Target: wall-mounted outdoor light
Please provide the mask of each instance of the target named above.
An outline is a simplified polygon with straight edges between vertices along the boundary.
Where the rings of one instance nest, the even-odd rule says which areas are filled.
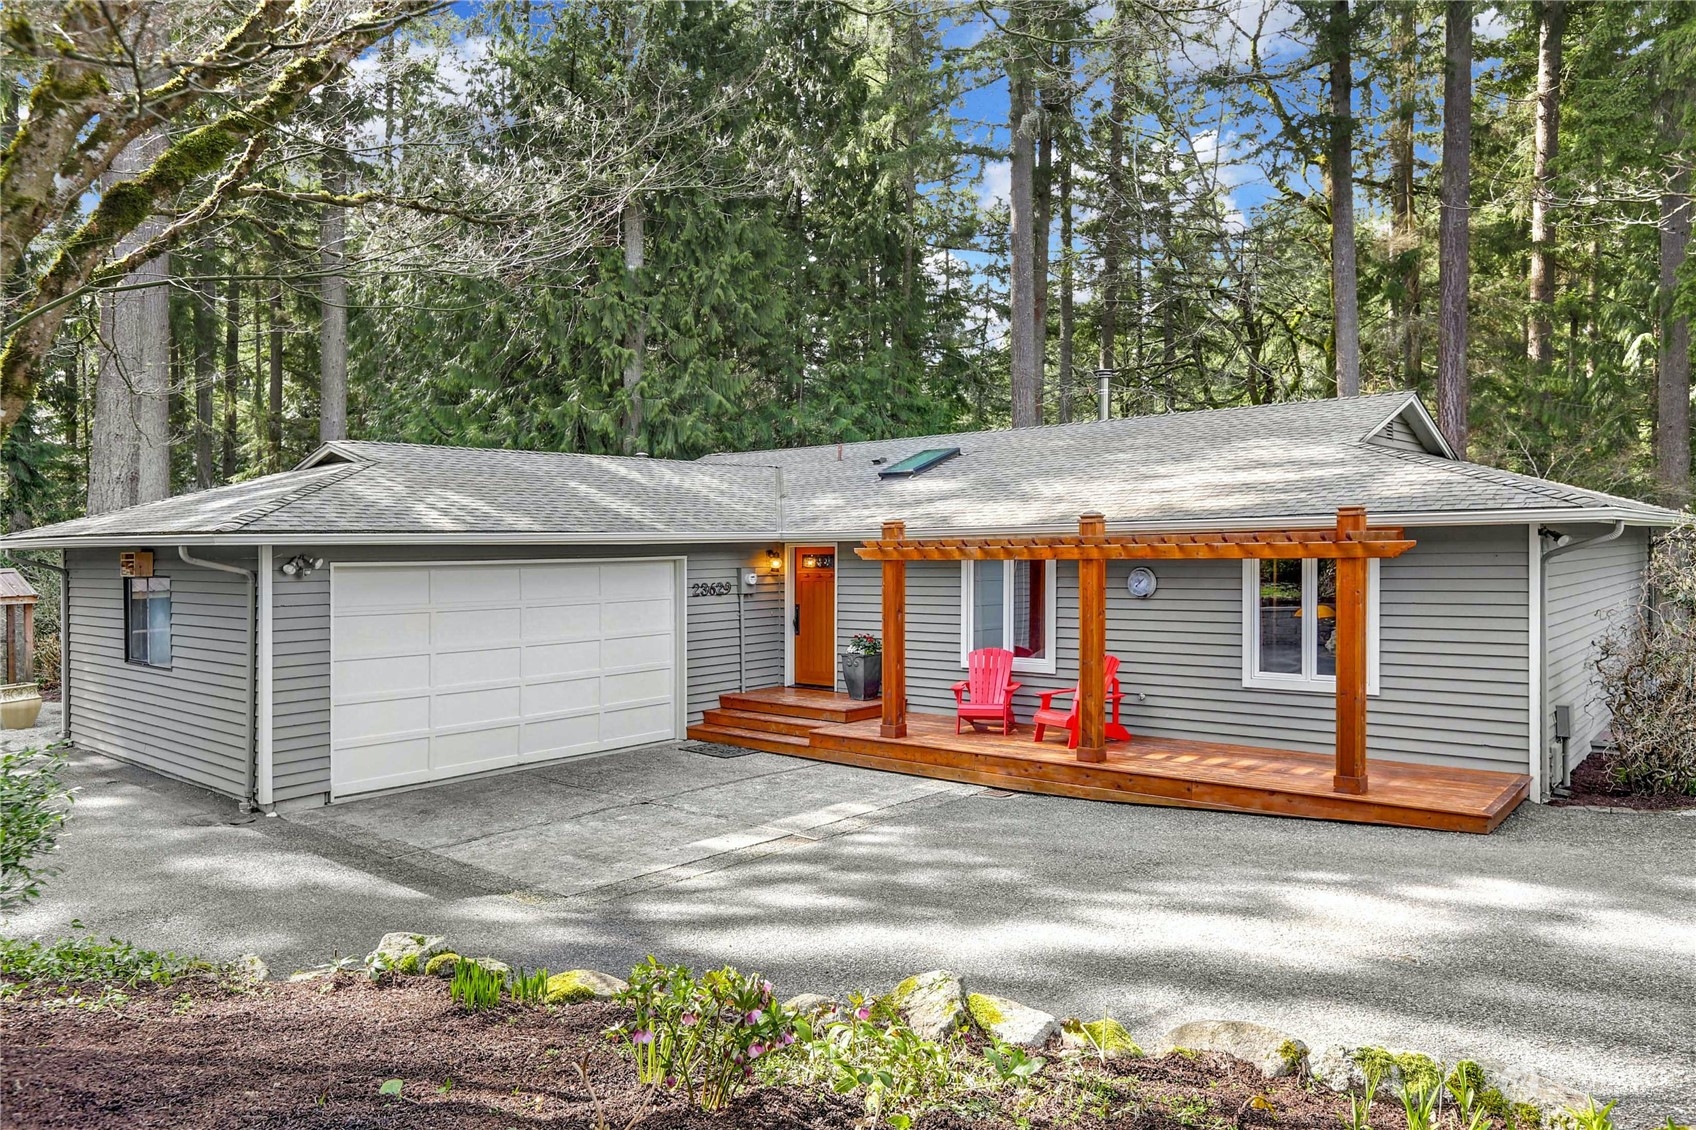
[[[279,569],[286,576],[301,578],[308,576],[325,565],[324,559],[320,557],[313,557],[303,554],[299,554],[284,562]]]
[[[772,574],[781,574],[783,567],[783,554],[778,548],[771,548],[766,551],[768,571]]]

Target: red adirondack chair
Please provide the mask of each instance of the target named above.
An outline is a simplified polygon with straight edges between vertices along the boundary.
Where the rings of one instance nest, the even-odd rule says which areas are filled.
[[[1000,648],[983,648],[971,652],[968,657],[968,678],[952,685],[957,702],[956,732],[960,734],[962,721],[970,722],[976,730],[978,722],[1000,720],[1003,734],[1010,734],[1013,726],[1013,694],[1022,684],[1012,681],[1013,652]]]
[[[1069,735],[1068,748],[1075,749],[1079,746],[1079,701],[1078,688],[1040,693],[1040,705],[1034,716],[1034,740],[1041,743],[1047,726],[1064,727]],[[1132,735],[1120,722],[1120,703],[1125,696],[1121,692],[1117,673],[1121,662],[1118,657],[1107,654],[1104,658],[1105,704],[1109,712],[1103,736],[1108,740],[1129,741]],[[1054,706],[1053,700],[1061,696],[1071,696],[1070,707],[1062,708]]]

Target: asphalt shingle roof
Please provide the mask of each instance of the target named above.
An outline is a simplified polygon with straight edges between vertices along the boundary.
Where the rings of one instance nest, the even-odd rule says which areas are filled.
[[[1500,514],[1505,522],[1531,513],[1670,524],[1679,514],[1632,500],[1365,440],[1398,412],[1421,413],[1411,393],[1399,393],[1041,427],[717,455],[694,462],[354,441],[335,443],[298,470],[13,535],[6,544],[49,546],[98,539],[200,534],[218,540],[281,541],[317,535],[355,541],[361,534],[565,538],[580,540],[750,540],[869,536],[887,519],[902,518],[916,534],[1070,529],[1082,512],[1101,511],[1112,528],[1175,528],[1328,522],[1341,505],[1365,505],[1374,520],[1434,523]],[[927,448],[953,446],[963,454],[909,479],[879,479],[879,468]]]

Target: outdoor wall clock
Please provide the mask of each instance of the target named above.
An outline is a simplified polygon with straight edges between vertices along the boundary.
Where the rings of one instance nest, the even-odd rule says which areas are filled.
[[[1132,597],[1144,599],[1153,595],[1157,589],[1157,580],[1153,571],[1146,567],[1137,567],[1132,569],[1127,579],[1127,589]]]

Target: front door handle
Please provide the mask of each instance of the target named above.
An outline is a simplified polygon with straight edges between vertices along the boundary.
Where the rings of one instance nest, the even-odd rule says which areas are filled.
[[[801,629],[801,604],[797,601],[794,605],[792,619],[793,634],[799,636]]]

